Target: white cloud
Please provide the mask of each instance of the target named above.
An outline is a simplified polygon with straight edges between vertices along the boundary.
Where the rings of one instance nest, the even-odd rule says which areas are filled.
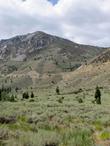
[[[87,44],[105,46],[110,46],[110,40],[109,42],[110,32],[110,0],[59,0],[59,2],[54,6],[49,2],[46,0],[27,0],[23,2],[22,0],[0,0],[0,38],[7,38],[18,34],[22,34],[38,30],[43,31],[63,37],[65,37],[74,41]]]

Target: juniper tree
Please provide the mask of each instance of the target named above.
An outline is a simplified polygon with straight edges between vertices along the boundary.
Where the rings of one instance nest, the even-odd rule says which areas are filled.
[[[59,95],[60,94],[60,90],[58,86],[57,85],[56,90],[57,95]]]
[[[101,92],[98,86],[96,87],[95,96],[95,100],[97,104],[101,104]]]
[[[34,94],[35,93],[31,92],[31,98],[34,98]]]
[[[29,96],[28,92],[24,92],[22,96],[23,99],[28,99],[29,97]]]

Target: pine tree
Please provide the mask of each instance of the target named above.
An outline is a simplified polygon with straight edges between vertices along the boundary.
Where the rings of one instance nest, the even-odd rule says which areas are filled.
[[[31,92],[31,98],[34,98],[34,94],[35,93]]]
[[[28,92],[24,92],[22,96],[23,99],[28,99],[29,97],[29,96]]]
[[[98,86],[96,87],[95,96],[95,100],[97,104],[101,104],[101,92]]]
[[[60,94],[60,90],[58,86],[57,85],[56,90],[57,95],[59,95]]]

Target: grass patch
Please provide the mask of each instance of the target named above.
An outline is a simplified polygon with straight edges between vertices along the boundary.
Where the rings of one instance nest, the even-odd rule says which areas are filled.
[[[109,131],[105,131],[101,133],[100,138],[103,140],[110,140],[110,132]]]
[[[92,132],[90,130],[80,129],[72,129],[74,130],[70,130],[65,133],[63,137],[63,145],[68,146],[93,146],[94,142],[92,138]]]
[[[95,121],[94,124],[96,130],[98,131],[102,131],[103,129],[103,125],[101,121]]]

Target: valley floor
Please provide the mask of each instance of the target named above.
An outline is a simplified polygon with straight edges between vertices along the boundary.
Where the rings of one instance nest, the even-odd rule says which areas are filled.
[[[95,104],[92,102],[94,99],[94,90],[87,91],[80,93],[70,93],[62,95],[57,95],[53,92],[40,93],[36,95],[33,99],[21,100],[19,98],[17,102],[0,102],[0,145],[3,146],[110,146],[110,92],[103,89],[102,92],[102,104],[100,105]],[[80,103],[80,97],[82,100]]]

